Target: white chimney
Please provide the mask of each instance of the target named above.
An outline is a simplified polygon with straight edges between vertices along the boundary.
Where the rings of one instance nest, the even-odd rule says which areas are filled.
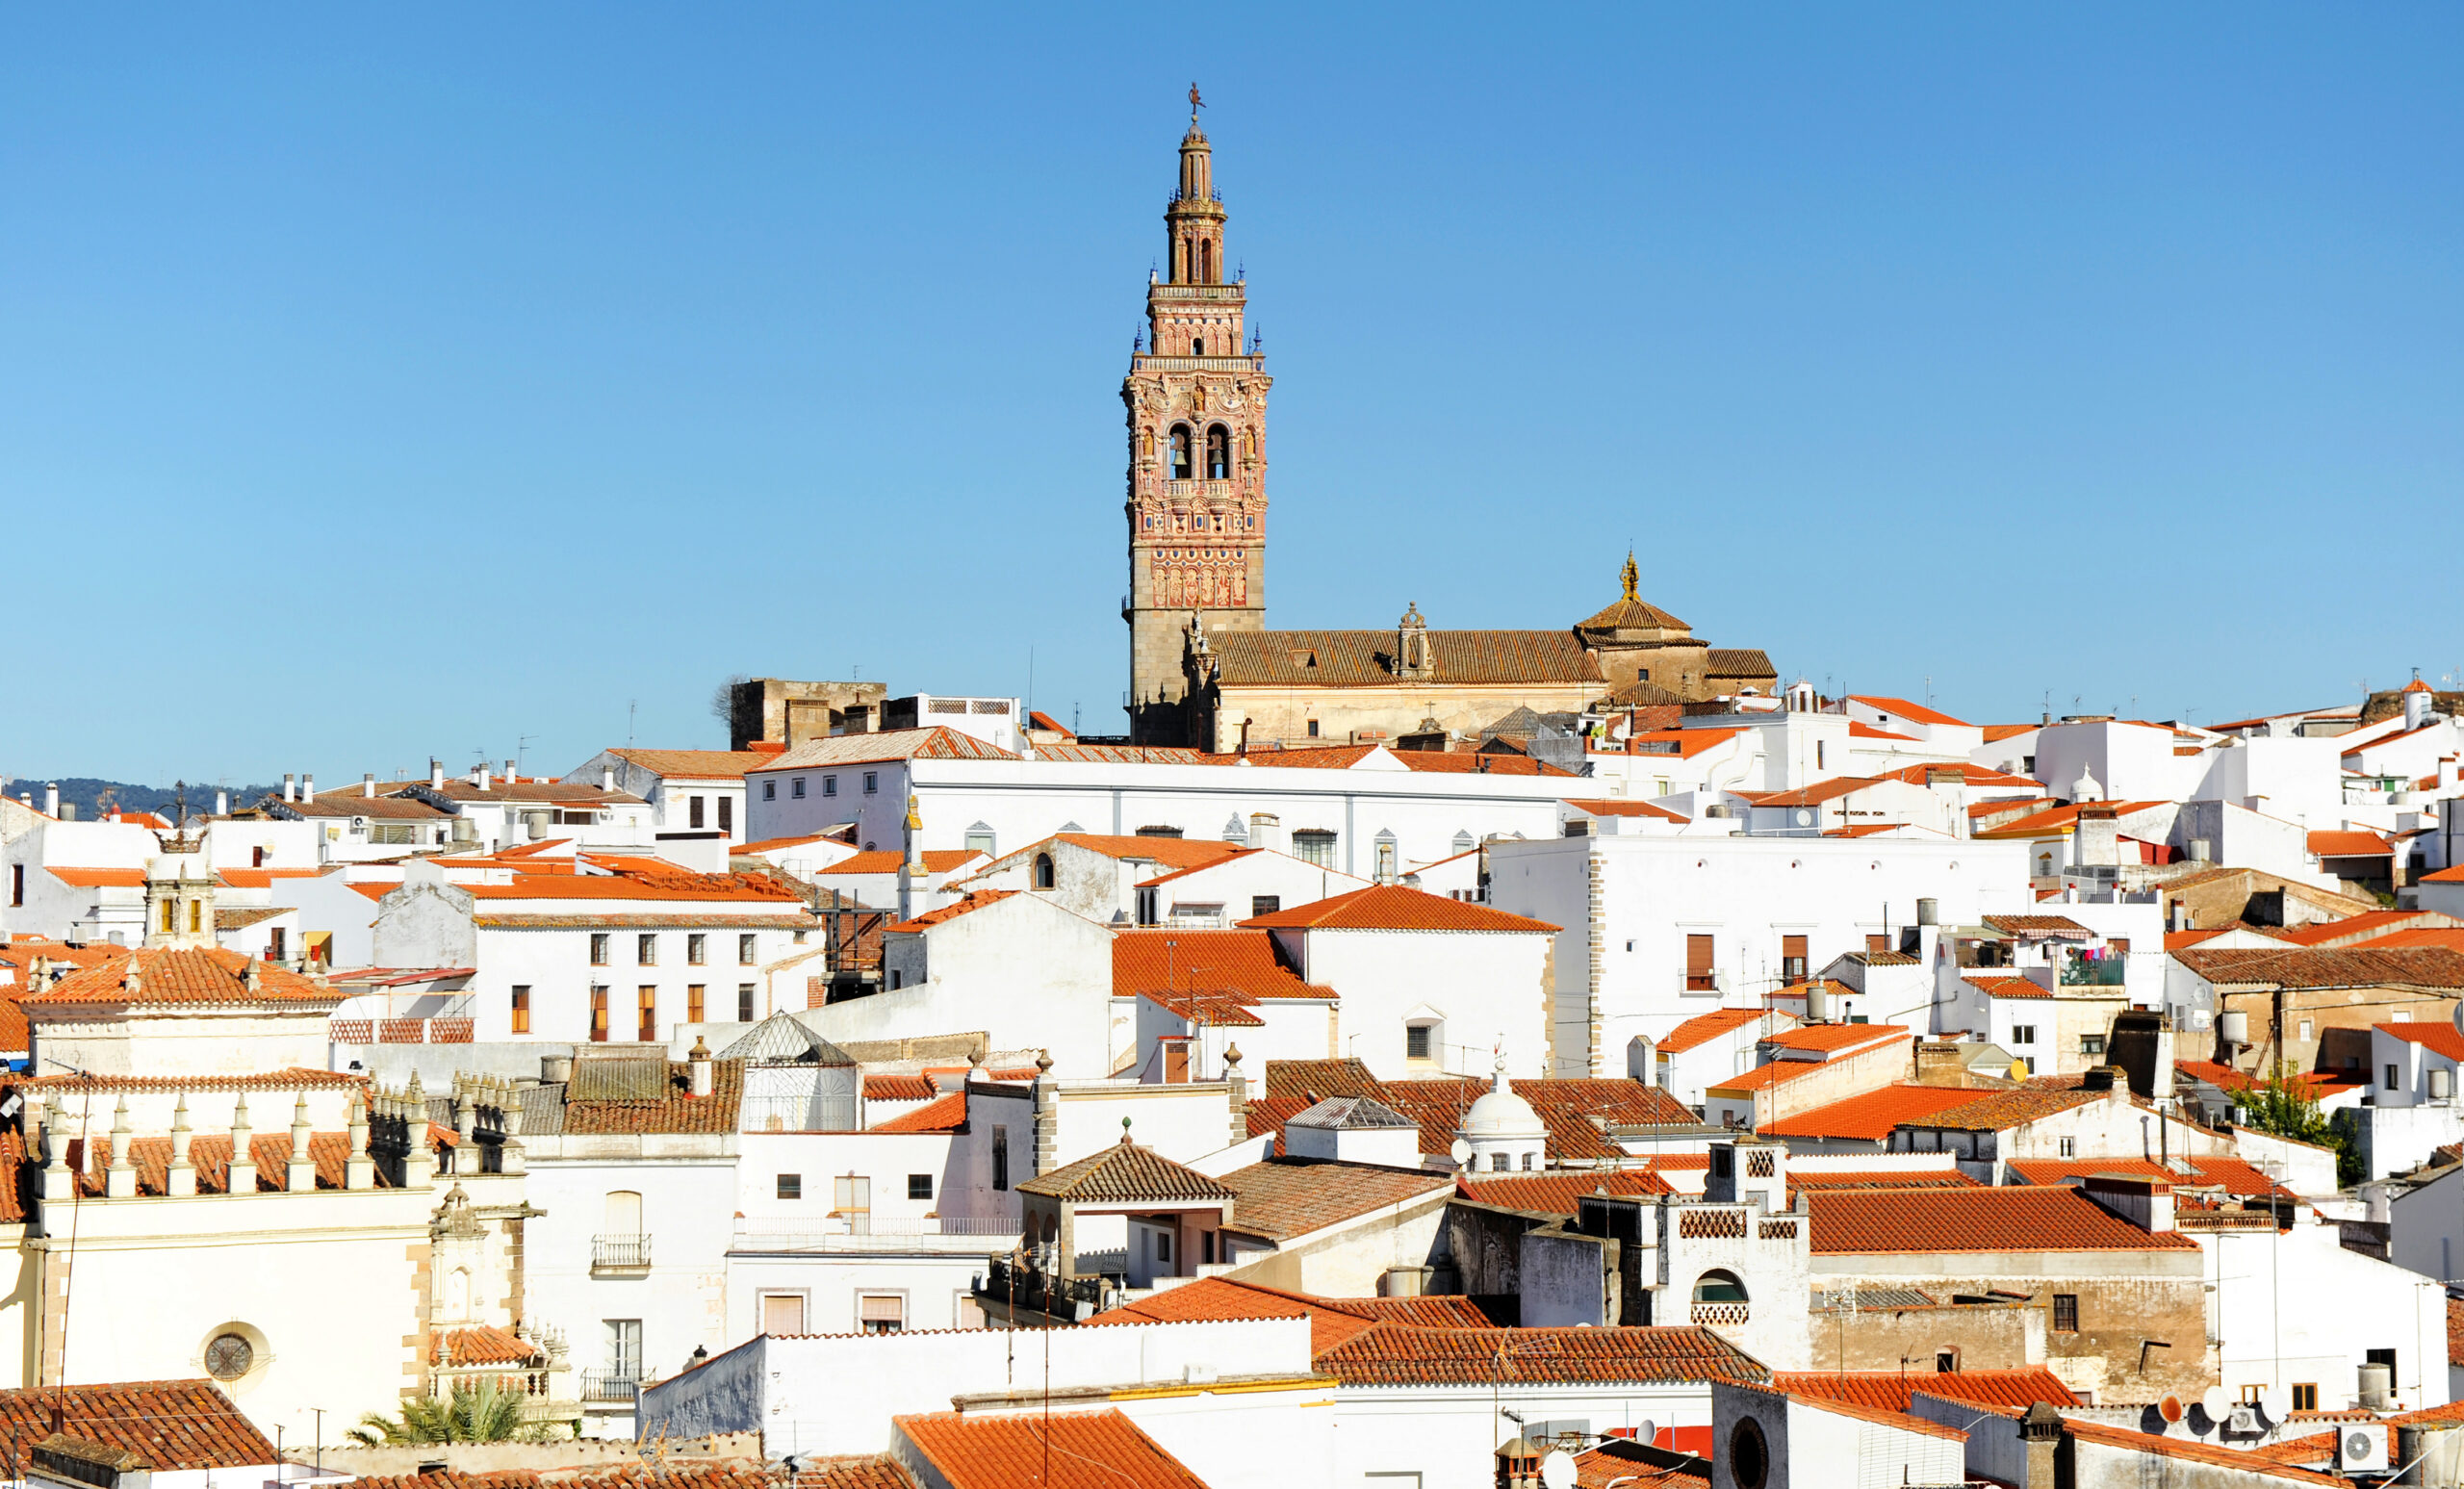
[[[362,792],[363,798],[372,798],[376,795],[373,773],[363,773]]]
[[[228,792],[224,790],[217,790],[215,801],[215,814],[219,817],[229,815],[229,803]]]
[[[313,774],[302,774],[301,781],[301,800],[306,801],[313,800],[314,796],[313,780]]]
[[[2464,781],[2459,781],[2459,756],[2450,755],[2440,759],[2437,772],[2438,787],[2441,795],[2451,795],[2456,793],[2460,785],[2464,785]]]
[[[603,766],[602,772],[601,788],[603,792],[612,793],[616,790],[615,772],[613,766]]]
[[[298,799],[295,774],[285,773],[283,780],[283,800],[287,803],[295,803]]]
[[[56,783],[48,783],[45,787],[43,811],[46,815],[58,819],[60,807],[59,789]]]
[[[1273,813],[1254,812],[1249,817],[1248,846],[1253,849],[1281,850],[1279,817]]]
[[[517,759],[508,759],[505,763],[503,778],[506,783],[512,783],[517,782]]]
[[[437,758],[431,757],[429,776],[429,783],[432,789],[441,788],[444,783],[444,775],[441,763]]]
[[[489,768],[484,761],[475,767],[472,778],[473,784],[479,790],[484,792],[489,790],[491,777]]]

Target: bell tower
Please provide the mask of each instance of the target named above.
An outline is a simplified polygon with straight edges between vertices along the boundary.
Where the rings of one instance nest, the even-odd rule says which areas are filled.
[[[1263,629],[1266,498],[1264,438],[1269,378],[1255,339],[1245,347],[1245,283],[1224,275],[1224,209],[1212,181],[1211,146],[1197,120],[1200,96],[1193,84],[1191,124],[1179,147],[1179,180],[1166,210],[1168,274],[1150,274],[1146,329],[1122,385],[1129,447],[1127,501],[1130,580],[1122,613],[1131,629],[1130,733],[1138,743],[1188,743],[1184,655],[1191,632]]]

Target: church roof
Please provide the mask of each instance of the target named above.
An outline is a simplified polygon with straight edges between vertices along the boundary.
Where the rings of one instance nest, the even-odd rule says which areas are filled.
[[[1690,627],[1681,619],[1638,598],[1629,596],[1621,599],[1578,624],[1577,629],[1583,631],[1643,629],[1690,631]]]
[[[1758,649],[1731,649],[1711,648],[1707,654],[1706,675],[1710,678],[1777,679],[1777,672],[1764,651]]]
[[[1393,629],[1235,631],[1210,633],[1207,638],[1223,686],[1372,687],[1404,685],[1396,673],[1397,633]],[[1471,685],[1489,683],[1596,683],[1602,680],[1597,662],[1570,630],[1433,630],[1426,631],[1437,682]]]

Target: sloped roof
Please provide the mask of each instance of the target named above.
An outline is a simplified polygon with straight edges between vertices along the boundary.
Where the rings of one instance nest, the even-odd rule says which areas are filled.
[[[2374,1026],[2376,1031],[2398,1040],[2416,1044],[2453,1061],[2464,1062],[2464,1037],[2448,1021],[2384,1022]]]
[[[930,728],[837,735],[812,740],[773,757],[750,770],[765,771],[813,769],[909,759],[1014,759],[1020,757],[979,737],[937,725]]]
[[[2198,1250],[2197,1242],[2177,1233],[2144,1231],[2066,1187],[2017,1187],[1874,1191],[1806,1191],[1810,1215],[1810,1248],[1815,1254],[2012,1251],[2027,1252]]]
[[[1474,1201],[1520,1210],[1573,1216],[1578,1213],[1580,1197],[1587,1194],[1652,1195],[1677,1192],[1656,1173],[1640,1169],[1621,1168],[1595,1170],[1562,1170],[1534,1174],[1460,1175],[1457,1191]]]
[[[1565,807],[1593,817],[1650,817],[1684,824],[1691,820],[1681,814],[1641,800],[1630,799],[1580,799],[1564,801]]]
[[[858,852],[811,871],[808,877],[817,882],[840,877],[895,876],[905,861],[905,855],[898,850],[883,849]],[[922,855],[924,868],[928,874],[948,873],[962,868],[971,860],[985,856],[975,850],[927,850]]]
[[[1407,687],[1424,685],[1396,676],[1397,631],[1385,630],[1296,630],[1216,632],[1208,636],[1222,686]],[[1594,657],[1571,630],[1430,630],[1426,633],[1438,683],[1457,685],[1529,683],[1596,683],[1603,680]]]
[[[1763,649],[1735,648],[1709,648],[1705,672],[1706,679],[1776,679],[1777,671]]]
[[[964,1091],[953,1091],[868,1128],[869,1132],[885,1134],[936,1134],[956,1131],[965,1123],[967,1117],[967,1099]]]
[[[774,753],[758,751],[673,750],[625,748],[608,750],[608,754],[661,778],[691,780],[740,780],[747,771],[760,768],[780,757]]]
[[[1240,922],[1243,929],[1288,929],[1536,933],[1554,934],[1561,926],[1400,886],[1375,885]]]
[[[1931,1115],[1908,1119],[1903,1125],[1925,1128],[1966,1131],[2002,1131],[2108,1098],[2106,1093],[2074,1087],[2064,1089],[2032,1088],[1987,1091],[1980,1100],[1969,1102]]]
[[[2175,1159],[2178,1169],[2151,1160],[2122,1158],[2011,1161],[2007,1167],[2028,1185],[2051,1186],[2071,1183],[2097,1174],[2116,1174],[2159,1181],[2181,1187],[2218,1186],[2232,1195],[2247,1197],[2291,1194],[2245,1159],[2222,1156],[2184,1157]]]
[[[808,1064],[826,1065],[853,1065],[858,1063],[841,1049],[814,1034],[786,1012],[771,1014],[718,1054],[718,1059],[761,1064]]]
[[[1242,999],[1334,999],[1338,993],[1329,986],[1306,984],[1285,962],[1269,931],[1245,929],[1189,931],[1161,928],[1141,928],[1116,933],[1112,956],[1114,995],[1131,997],[1161,990],[1198,991],[1232,994]]]
[[[1895,715],[1912,722],[1935,726],[1970,727],[1966,722],[1906,699],[1872,695],[1849,695],[1848,701],[1861,704],[1886,715]]]
[[[1236,1193],[1225,1184],[1152,1151],[1124,1138],[1093,1154],[1016,1185],[1017,1191],[1078,1203],[1182,1202],[1236,1199]]]
[[[1762,1021],[1767,1017],[1785,1018],[1763,1009],[1726,1008],[1697,1015],[1682,1022],[1654,1045],[1656,1051],[1673,1055],[1686,1052],[1732,1031]]]
[[[1964,1371],[1916,1374],[1901,1371],[1838,1371],[1775,1372],[1772,1388],[1798,1395],[1845,1400],[1890,1411],[1908,1411],[1913,1393],[2021,1409],[2040,1401],[2058,1407],[2078,1406],[2078,1399],[2044,1366],[2013,1369]]]
[[[2400,986],[2444,989],[2464,988],[2464,953],[2442,947],[2374,949],[2355,947],[2333,949],[2286,948],[2188,949],[2171,953],[2176,963],[2212,983],[2234,985],[2270,985],[2290,988]]]
[[[716,1060],[712,1067],[712,1093],[706,1098],[691,1095],[689,1065],[683,1063],[667,1063],[665,1083],[654,1094],[573,1098],[567,1086],[532,1088],[564,1095],[561,1131],[568,1134],[720,1134],[735,1132],[741,1096],[743,1063],[735,1060]],[[593,1062],[577,1060],[577,1074]]]
[[[1318,1368],[1349,1386],[1532,1382],[1762,1381],[1769,1373],[1758,1362],[1711,1330],[1697,1326],[1494,1328],[1417,1328],[1389,1323],[1373,1328],[1318,1356]]]
[[[1115,1407],[1102,1410],[991,1415],[946,1413],[893,1418],[894,1424],[951,1489],[1017,1489],[1032,1482],[1039,1489],[1207,1489],[1207,1485]]]
[[[26,993],[18,1001],[24,1007],[37,1010],[66,1005],[125,1004],[140,1006],[292,1004],[305,1009],[337,1005],[350,994],[273,963],[257,962],[238,952],[216,948],[143,949],[74,971],[42,991]],[[244,979],[253,966],[259,985],[250,990]]]
[[[1287,1157],[1268,1160],[1225,1174],[1221,1182],[1239,1197],[1229,1228],[1277,1241],[1301,1236],[1386,1207],[1434,1194],[1453,1192],[1452,1175],[1431,1171],[1401,1169],[1332,1160]]]
[[[54,1430],[52,1413],[60,1412],[59,1430],[142,1457],[155,1472],[186,1472],[274,1464],[275,1448],[212,1381],[203,1378],[48,1387],[0,1391],[0,1424],[22,1445],[38,1442]]]
[[[1488,1080],[1468,1076],[1380,1082],[1356,1059],[1319,1061],[1268,1061],[1265,1065],[1266,1098],[1251,1098],[1250,1135],[1279,1130],[1285,1120],[1317,1100],[1333,1095],[1372,1096],[1420,1124],[1424,1155],[1448,1154],[1464,1112],[1491,1088]],[[1548,1151],[1557,1161],[1622,1159],[1627,1155],[1602,1132],[1599,1122],[1637,1126],[1694,1125],[1697,1116],[1666,1091],[1630,1079],[1514,1079],[1511,1091],[1527,1102],[1549,1129]]]
[[[1690,632],[1690,626],[1674,615],[1629,593],[1577,625],[1576,629],[1582,631],[1651,629]]]
[[[1907,1026],[1882,1024],[1823,1023],[1783,1029],[1762,1037],[1758,1042],[1778,1048],[1819,1053],[1827,1058],[1876,1043],[1888,1041],[1912,1033]]]
[[[1856,1095],[1764,1125],[1757,1130],[1763,1136],[1845,1138],[1881,1142],[1905,1121],[1924,1123],[1949,1111],[1997,1094],[1993,1090],[1907,1085],[1897,1085]]]
[[[1418,1122],[1369,1096],[1338,1096],[1323,1099],[1289,1118],[1286,1125],[1296,1123],[1322,1129],[1343,1130],[1417,1129]]]

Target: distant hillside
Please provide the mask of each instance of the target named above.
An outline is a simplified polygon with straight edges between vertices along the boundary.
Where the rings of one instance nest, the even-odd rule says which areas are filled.
[[[43,807],[47,784],[57,783],[63,807],[74,806],[79,820],[97,820],[112,811],[154,811],[169,819],[177,793],[174,788],[90,778],[67,777],[48,778],[24,777],[8,780],[5,793],[13,799],[29,800],[38,810]],[[217,789],[227,790],[234,807],[253,802],[269,792],[279,793],[279,785],[253,785],[218,788],[211,783],[191,785],[187,791],[191,812],[211,812]]]

